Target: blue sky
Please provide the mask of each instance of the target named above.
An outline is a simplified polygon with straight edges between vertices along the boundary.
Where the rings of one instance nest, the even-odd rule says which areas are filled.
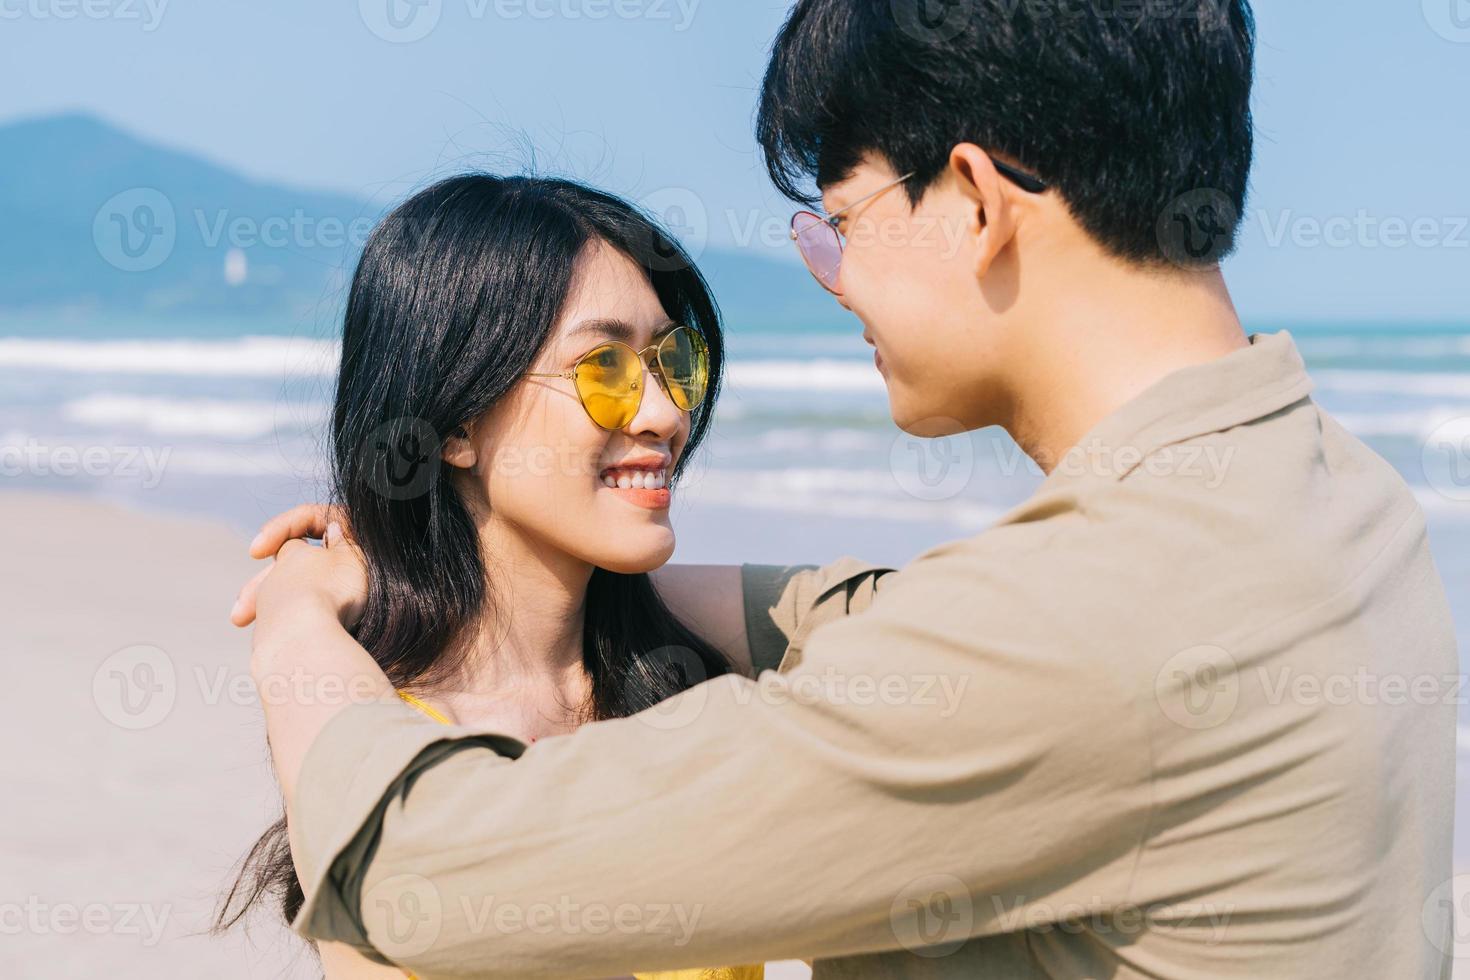
[[[757,247],[790,257],[781,235],[789,208],[768,185],[750,137],[754,99],[767,48],[788,7],[784,0],[418,0],[412,16],[390,21],[387,0],[209,0],[1,0],[0,121],[56,111],[88,109],[147,138],[195,151],[260,179],[394,197],[434,175],[475,165],[518,171],[534,159],[541,169],[569,173],[637,198],[686,203],[714,247]],[[1252,320],[1470,321],[1470,0],[1271,0],[1257,4],[1260,42],[1257,92],[1258,155],[1242,250],[1226,267],[1242,310]]]

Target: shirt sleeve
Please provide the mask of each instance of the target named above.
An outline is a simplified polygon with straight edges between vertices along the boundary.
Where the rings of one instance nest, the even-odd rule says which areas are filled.
[[[293,812],[307,898],[295,927],[309,937],[339,941],[424,976],[546,977],[599,976],[723,963],[847,955],[933,943],[913,910],[935,908],[949,941],[1053,922],[1125,895],[1149,808],[1146,737],[1126,723],[1140,686],[1110,670],[1098,646],[1096,610],[1059,611],[1052,565],[939,552],[889,577],[864,610],[812,628],[800,663],[785,672],[715,678],[632,717],[593,723],[526,748],[491,732],[441,727],[398,705],[348,707],[317,741],[303,768]]]
[[[846,556],[827,566],[805,565],[788,566],[751,564],[742,565],[744,615],[755,675],[766,669],[789,669],[799,663],[807,636],[819,625],[868,608],[882,583],[894,570]]]

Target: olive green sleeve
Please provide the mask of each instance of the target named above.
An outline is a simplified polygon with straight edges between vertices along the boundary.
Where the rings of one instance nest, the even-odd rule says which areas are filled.
[[[882,582],[893,574],[893,570],[846,556],[826,566],[743,564],[742,569],[743,596],[747,635],[755,675],[766,669],[785,671],[798,664],[806,638],[819,625],[868,609]]]

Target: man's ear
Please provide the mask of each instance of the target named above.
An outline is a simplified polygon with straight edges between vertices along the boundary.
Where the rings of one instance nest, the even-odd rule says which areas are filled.
[[[445,438],[441,451],[441,457],[446,464],[468,470],[474,466],[477,454],[469,430],[467,426],[459,426]]]
[[[995,258],[1015,237],[1017,214],[1010,193],[989,154],[977,145],[970,143],[960,143],[952,148],[948,164],[950,174],[960,192],[972,205],[969,217],[971,224],[967,230],[974,236],[977,243],[975,270],[977,277],[984,278]]]

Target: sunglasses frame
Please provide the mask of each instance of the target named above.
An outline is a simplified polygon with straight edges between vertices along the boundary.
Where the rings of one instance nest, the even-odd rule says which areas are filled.
[[[605,348],[617,346],[633,352],[635,358],[646,371],[657,376],[666,393],[670,392],[671,383],[657,357],[650,363],[646,355],[651,351],[657,351],[672,337],[682,331],[688,331],[704,348],[705,370],[708,371],[708,346],[699,332],[688,325],[681,324],[666,332],[660,338],[641,350],[636,350],[623,341],[610,340],[597,344],[578,358],[574,367],[568,371],[551,373],[541,372],[527,372],[525,377],[565,379],[576,381],[578,377],[578,370],[587,359]],[[644,390],[642,372],[638,377],[632,381],[629,390],[635,394],[637,402],[633,410],[633,418],[640,409]],[[599,422],[592,414],[579,387],[576,392],[579,402],[590,419],[600,428],[610,431],[617,431],[622,426],[610,429]],[[689,413],[704,403],[708,388],[707,379],[706,384],[700,395],[699,400],[691,405],[690,409],[678,409],[682,412]],[[671,403],[674,397],[669,393]]]
[[[790,239],[795,242],[809,272],[824,289],[837,296],[842,295],[840,290],[828,285],[814,269],[801,245],[801,233],[795,229],[796,220],[804,215],[808,215],[830,228],[836,240],[838,249],[838,270],[846,243],[836,224],[844,214],[912,178],[916,172],[909,172],[825,217],[808,210],[799,210],[792,215],[789,233]],[[1011,166],[992,157],[992,162],[998,172],[1023,190],[1032,193],[1044,193],[1048,188],[1047,183],[1039,177]]]

